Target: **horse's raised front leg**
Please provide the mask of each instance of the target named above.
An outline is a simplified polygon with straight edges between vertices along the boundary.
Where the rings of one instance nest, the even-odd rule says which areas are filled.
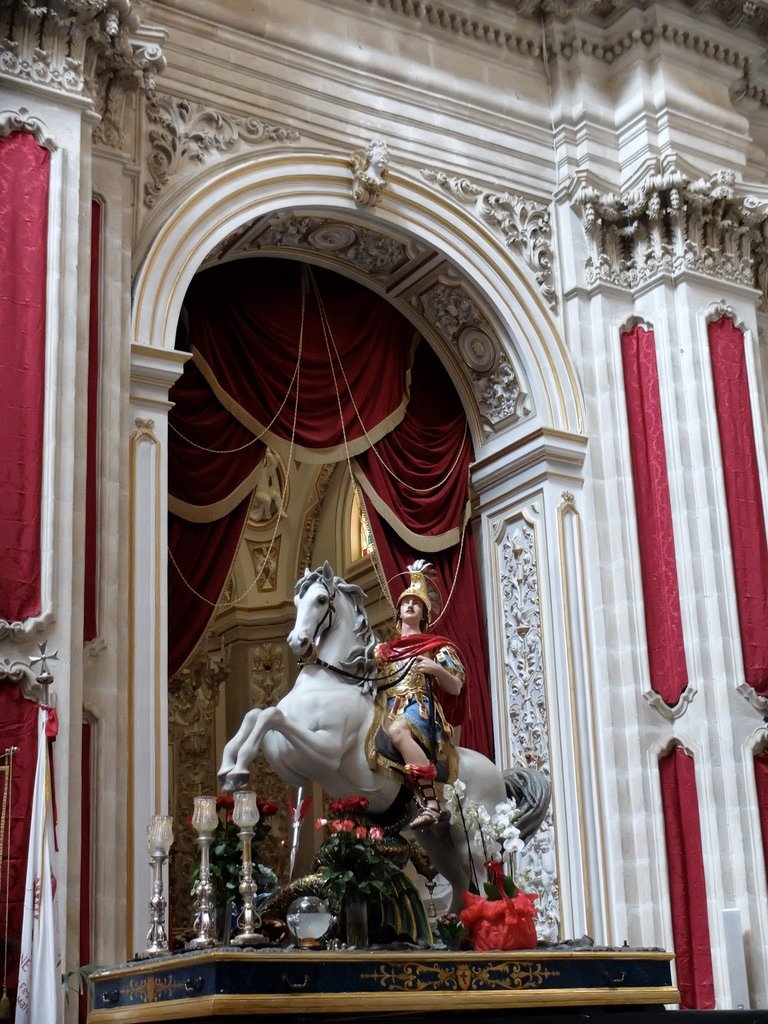
[[[247,777],[249,765],[256,755],[267,732],[277,732],[294,747],[301,756],[306,766],[306,774],[309,779],[318,768],[324,771],[338,771],[346,748],[343,738],[336,731],[312,730],[300,725],[292,718],[287,717],[278,706],[261,709],[253,727],[241,743],[235,764],[228,772],[226,788],[230,788],[230,780]]]
[[[235,790],[246,782],[249,774],[248,767],[251,761],[257,752],[258,746],[254,749],[252,754],[245,763],[245,768],[243,772],[242,750],[244,746],[255,731],[258,721],[264,710],[260,708],[254,708],[247,712],[237,732],[225,745],[219,770],[218,775],[222,789],[229,791]]]

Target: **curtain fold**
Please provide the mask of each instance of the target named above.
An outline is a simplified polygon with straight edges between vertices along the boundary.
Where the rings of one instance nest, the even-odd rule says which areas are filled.
[[[0,572],[0,618],[19,622],[41,613],[41,510],[43,459],[48,211],[50,155],[30,133],[18,132],[0,139],[0,322],[4,326],[0,352]]]
[[[407,563],[422,556],[435,564],[443,597],[454,595],[439,628],[456,641],[465,656],[468,682],[459,701],[447,699],[449,717],[464,724],[461,742],[493,755],[486,642],[473,538],[468,528],[469,472],[473,451],[461,402],[448,375],[428,344],[415,340],[413,327],[389,304],[359,284],[332,273],[281,260],[259,259],[218,266],[196,276],[185,302],[186,337],[179,343],[193,352],[170,396],[174,406],[169,416],[169,668],[172,675],[191,659],[207,628],[231,568],[246,520],[254,479],[267,444],[287,453],[292,437],[297,461],[330,462],[356,458],[354,473],[361,486],[387,578],[403,572]]]

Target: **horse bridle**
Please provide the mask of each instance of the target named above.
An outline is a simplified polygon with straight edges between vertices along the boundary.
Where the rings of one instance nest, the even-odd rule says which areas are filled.
[[[332,628],[333,621],[336,611],[334,602],[336,592],[335,588],[331,589],[325,578],[318,578],[316,582],[322,585],[328,597],[328,605],[324,614],[318,623],[307,656],[313,656],[308,663],[306,656],[298,660],[299,668],[309,663],[314,664],[338,674],[354,682],[364,688],[368,684],[375,688],[377,681],[384,679],[388,680],[387,684],[379,689],[387,690],[399,684],[406,676],[416,658],[409,659],[404,668],[399,671],[394,679],[389,676],[359,676],[319,658],[317,654],[317,647],[324,633]],[[323,629],[325,621],[329,620],[327,626]]]

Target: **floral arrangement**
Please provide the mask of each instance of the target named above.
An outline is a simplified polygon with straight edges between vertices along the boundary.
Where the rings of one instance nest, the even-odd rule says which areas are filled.
[[[469,934],[459,915],[452,912],[449,912],[442,915],[437,919],[435,927],[438,935],[444,945],[450,949],[458,949]]]
[[[359,820],[369,806],[366,797],[356,796],[331,801],[329,805],[329,818],[317,818],[315,825],[318,830],[327,829],[328,833],[319,850],[318,859],[322,881],[332,897],[341,905],[349,890],[365,895],[381,894],[385,898],[391,897],[401,872],[388,855],[383,844],[384,832],[376,826],[367,827]]]
[[[219,820],[213,835],[210,851],[210,871],[214,905],[223,908],[229,901],[237,899],[239,892],[240,874],[242,863],[242,855],[238,826],[233,822],[234,797],[226,794],[217,798],[216,807]],[[277,813],[279,809],[276,801],[257,799],[259,820],[254,829],[252,841],[254,847],[258,842],[274,841],[270,823],[266,820]],[[261,864],[253,863],[253,878],[264,890],[277,886],[277,878],[269,868]],[[192,879],[196,880],[199,873],[199,864],[195,864]]]
[[[535,948],[537,941],[535,922],[535,895],[519,891],[514,875],[514,858],[523,848],[520,832],[515,823],[520,813],[514,801],[509,799],[497,805],[492,816],[483,806],[473,804],[466,800],[466,786],[458,779],[453,786],[444,787],[444,799],[453,823],[462,823],[470,851],[482,852],[487,874],[483,884],[484,895],[480,894],[478,880],[474,880],[473,891],[462,893],[463,908],[458,917],[474,949],[480,951],[506,949]],[[505,873],[503,865],[506,860],[509,870]]]

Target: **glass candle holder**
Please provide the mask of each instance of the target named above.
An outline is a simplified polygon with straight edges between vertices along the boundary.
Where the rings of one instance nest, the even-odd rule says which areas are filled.
[[[154,815],[147,827],[147,850],[151,858],[150,863],[152,870],[152,893],[150,901],[150,924],[144,956],[157,956],[168,952],[168,944],[165,920],[166,902],[163,891],[163,866],[168,857],[170,847],[173,841],[173,818],[169,815]]]
[[[187,944],[188,949],[206,948],[218,944],[215,934],[215,923],[212,904],[213,886],[211,881],[209,853],[214,831],[218,823],[218,817],[215,797],[207,796],[199,796],[194,798],[192,825],[198,834],[197,841],[200,852],[199,874],[193,890],[196,902],[194,926],[197,934]]]

